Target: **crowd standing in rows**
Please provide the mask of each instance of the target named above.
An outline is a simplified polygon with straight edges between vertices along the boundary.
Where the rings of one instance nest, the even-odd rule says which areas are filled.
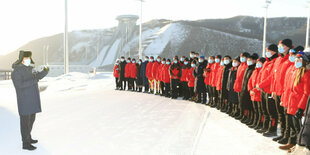
[[[266,49],[266,57],[259,57],[257,53],[250,54],[246,52],[241,53],[238,57],[232,58],[228,55],[223,57],[220,55],[205,57],[193,51],[189,53],[190,57],[188,58],[184,56],[180,57],[176,56],[171,60],[157,56],[156,59],[152,56],[145,56],[145,61],[122,57],[115,63],[114,70],[114,74],[117,90],[127,90],[155,94],[176,99],[181,96],[183,99],[207,105],[226,113],[257,131],[267,137],[274,137],[273,140],[281,144],[280,149],[288,151],[287,154],[309,153],[310,145],[310,111],[308,98],[310,93],[310,49],[304,50],[303,46],[294,47],[291,39],[283,39],[278,45],[274,44],[269,45]],[[281,134],[277,136],[277,127],[279,123]],[[305,113],[304,124],[300,120]]]

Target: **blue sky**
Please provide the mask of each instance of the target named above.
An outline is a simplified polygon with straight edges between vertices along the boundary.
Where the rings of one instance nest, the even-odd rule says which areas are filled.
[[[64,0],[11,0],[0,2],[0,54],[5,54],[11,52],[27,42],[38,38],[63,32],[64,28]],[[260,17],[264,16],[264,10],[263,8],[265,0],[146,0],[143,4],[143,22],[153,19],[192,20],[214,18],[227,18],[239,15],[244,15]],[[140,2],[136,0],[68,0],[69,22],[69,30],[90,29],[98,29],[112,27],[117,25],[116,16],[123,14],[140,14]],[[307,17],[307,0],[273,0],[269,8],[268,17]]]

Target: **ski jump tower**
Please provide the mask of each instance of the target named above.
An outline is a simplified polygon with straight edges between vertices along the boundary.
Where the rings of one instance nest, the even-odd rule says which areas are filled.
[[[137,27],[136,28],[136,23],[139,18],[139,16],[135,15],[119,15],[121,16],[117,16],[116,20],[120,21],[119,22],[116,35],[118,37],[116,38],[121,38],[120,46],[119,50],[117,54],[118,57],[123,55],[124,56],[128,57],[132,57],[131,53],[129,50],[127,54],[122,52],[123,50],[123,48],[128,42],[133,35]]]

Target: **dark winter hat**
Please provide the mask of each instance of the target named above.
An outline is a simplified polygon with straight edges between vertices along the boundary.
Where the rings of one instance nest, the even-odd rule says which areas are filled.
[[[150,59],[154,59],[153,55],[152,57],[151,55]]]
[[[309,62],[310,62],[310,48],[305,49],[303,52],[299,52],[299,54],[297,54],[297,57],[301,57],[304,61]]]
[[[145,56],[145,58],[150,58],[147,56]]]
[[[169,59],[165,60],[168,62],[171,62],[171,60]]]
[[[280,42],[280,43],[290,48],[291,50],[293,48],[292,41],[291,39],[285,39],[281,41]]]
[[[24,57],[30,57],[31,61],[31,64],[34,64],[34,62],[32,58],[32,52],[31,51],[21,50],[19,53],[19,59],[13,64],[17,64],[15,65],[22,63]]]
[[[166,61],[166,58],[163,58],[162,61]]]
[[[187,58],[185,58],[184,61],[189,61],[189,59]]]
[[[243,54],[242,52],[240,56],[243,56],[247,58],[251,55],[247,52],[243,52]]]
[[[135,61],[135,58],[133,58],[132,61]]]
[[[174,59],[178,59],[178,56],[175,56]]]
[[[259,57],[257,53],[253,53],[252,55],[247,58],[250,58],[254,60],[258,59]]]
[[[122,56],[120,57],[124,59],[126,57]]]
[[[130,56],[129,58],[128,56],[127,60],[131,60]]]
[[[278,53],[278,46],[276,44],[272,44],[270,45],[269,45],[267,49],[275,52]]]
[[[233,60],[235,60],[239,62],[240,62],[240,56],[235,57]]]
[[[263,63],[267,60],[265,59],[267,58],[261,57],[258,59],[256,60],[259,61]]]
[[[193,51],[190,51],[190,54],[195,54],[197,52]]]
[[[231,56],[227,55],[225,55],[224,58],[227,58],[232,59]]]
[[[205,56],[200,56],[200,58],[205,59]]]
[[[217,55],[215,58],[221,59],[223,57],[221,55]]]

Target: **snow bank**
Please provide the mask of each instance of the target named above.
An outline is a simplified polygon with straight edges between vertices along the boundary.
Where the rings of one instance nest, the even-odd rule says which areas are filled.
[[[269,138],[266,138],[239,122],[216,110],[203,105],[181,100],[172,100],[168,98],[148,94],[125,91],[114,91],[115,85],[112,73],[99,73],[95,75],[79,73],[69,73],[69,74],[53,78],[46,78],[40,82],[40,86],[44,85],[48,86],[46,90],[41,93],[42,106],[43,112],[37,115],[37,117],[32,134],[34,138],[39,139],[38,149],[30,154],[46,155],[44,154],[72,154],[77,155],[81,154],[103,155],[101,154],[118,155],[136,155],[138,154],[145,155],[198,154],[196,155],[215,154],[234,154],[238,155],[261,154],[273,155],[284,154],[284,152],[277,149],[278,145]],[[19,117],[17,111],[15,91],[11,81],[0,81],[0,88],[1,98],[0,107],[0,154],[29,154],[29,152],[21,150],[21,144],[19,128]]]

